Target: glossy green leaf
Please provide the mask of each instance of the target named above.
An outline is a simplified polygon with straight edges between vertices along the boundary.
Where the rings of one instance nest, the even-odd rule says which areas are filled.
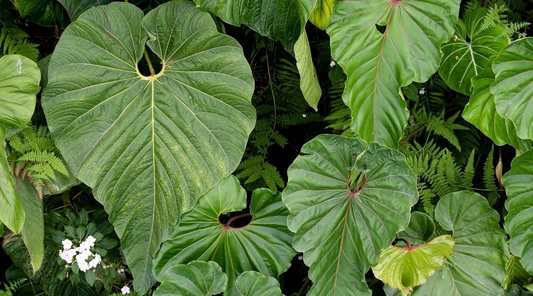
[[[292,238],[291,234],[287,227],[287,210],[281,201],[281,195],[273,193],[265,188],[254,191],[251,199],[250,212],[252,219],[250,224],[234,226],[232,218],[223,224],[219,221],[219,215],[241,210],[246,207],[247,194],[235,177],[231,176],[222,181],[213,189],[199,199],[198,203],[191,212],[184,214],[181,222],[175,229],[173,234],[162,246],[154,262],[154,271],[156,278],[160,281],[165,278],[165,272],[174,265],[187,263],[192,260],[215,261],[220,265],[228,277],[228,289],[225,295],[238,295],[234,287],[235,280],[241,272],[253,270],[258,271],[266,275],[276,277],[289,268],[291,259],[297,253],[291,248]]]
[[[408,226],[411,208],[417,201],[416,177],[405,161],[405,157],[397,151],[386,148],[375,143],[368,144],[362,140],[332,135],[320,135],[303,146],[301,153],[288,169],[288,183],[283,193],[283,201],[290,211],[288,222],[289,229],[295,233],[293,246],[296,250],[304,253],[304,263],[310,267],[309,278],[315,283],[307,295],[369,295],[370,292],[363,278],[369,267],[377,264],[381,250],[387,248],[395,238],[397,232],[403,230]]]
[[[504,295],[507,296],[529,296],[533,295],[533,291],[526,291],[522,289],[519,285],[512,285],[505,293]]]
[[[504,118],[496,111],[496,105],[493,94],[491,93],[490,88],[494,81],[495,77],[492,67],[487,66],[480,74],[472,79],[474,88],[469,102],[466,106],[462,114],[463,118],[472,124],[497,144],[501,146],[507,144],[511,145],[521,152],[527,151],[533,147],[533,142],[529,140],[523,140],[519,138],[516,133],[516,128],[510,119]],[[490,64],[492,64],[493,58],[491,58]]]
[[[451,256],[454,242],[450,235],[442,235],[425,244],[419,246],[403,248],[392,246],[384,250],[381,254],[378,265],[372,268],[374,276],[390,286],[390,287],[402,290],[409,290],[413,287],[418,286],[426,282],[428,278],[434,274],[437,269],[441,267],[446,256]]]
[[[44,228],[43,207],[43,203],[33,185],[27,180],[22,180],[17,178],[13,178],[16,191],[24,208],[25,214],[25,221],[21,231],[23,240],[31,259],[30,261],[33,271],[39,270],[44,256]]]
[[[28,58],[18,55],[6,55],[0,58],[0,107],[0,127],[6,128],[20,128],[25,126],[29,123],[34,111],[36,102],[36,96],[40,89],[39,85],[40,77],[40,72],[36,64]]]
[[[330,22],[333,8],[333,4],[334,0],[317,0],[315,6],[312,11],[309,18],[310,22],[320,29],[324,31]]]
[[[460,0],[428,0],[424,1],[408,0],[399,1],[395,0],[343,0],[336,3],[331,22],[327,30],[331,38],[332,57],[342,66],[347,77],[343,99],[352,111],[352,129],[367,141],[376,141],[389,147],[397,147],[406,125],[409,113],[399,89],[414,82],[424,82],[437,70],[441,59],[440,45],[451,37],[454,31],[453,26],[457,21]]]
[[[321,97],[322,91],[318,79],[315,67],[314,66],[308,39],[307,34],[304,30],[294,47],[295,56],[297,63],[296,64],[300,74],[300,87],[305,99],[316,112],[318,103]]]
[[[218,294],[223,292],[226,290],[227,282],[227,276],[223,272],[221,268],[217,263],[213,262],[193,261],[187,264],[180,264],[173,266],[166,271],[165,278],[160,286],[154,294],[155,296],[172,295],[198,295],[209,296]]]
[[[531,150],[513,159],[510,170],[502,177],[502,182],[507,194],[507,199],[505,203],[505,207],[508,213],[505,217],[504,227],[511,238],[509,244],[510,252],[514,255],[521,258],[520,260],[523,266],[529,273],[533,274],[533,190],[531,190],[531,185],[533,181],[533,150]]]
[[[472,84],[471,79],[481,73],[489,63],[490,57],[496,55],[509,43],[509,39],[505,35],[502,37],[504,31],[503,27],[498,25],[488,29],[481,30],[488,12],[487,8],[478,8],[464,16],[464,21],[460,19],[456,25],[455,32],[450,41],[440,46],[443,53],[442,63],[439,69],[439,74],[450,88],[466,95],[470,95],[472,91]]]
[[[499,225],[499,214],[490,207],[485,197],[469,191],[461,191],[445,195],[438,203],[435,210],[435,219],[443,229],[450,232],[455,242],[452,255],[438,271],[422,286],[415,288],[413,295],[420,296],[445,295],[459,295],[463,296],[480,295],[499,295],[503,294],[502,284],[506,276],[505,265],[509,258],[505,234]]]
[[[405,230],[398,233],[397,237],[407,240],[410,244],[414,246],[421,245],[431,240],[435,232],[435,225],[431,217],[427,214],[420,212],[416,211],[411,214],[411,218],[408,226]]]
[[[533,284],[533,275],[529,274],[520,263],[520,259],[512,254],[511,253],[510,258],[505,267],[507,276],[505,280],[502,285],[505,290],[510,285],[514,284],[518,284],[521,286],[527,286]]]
[[[533,139],[533,104],[530,104],[533,98],[533,64],[533,38],[526,38],[515,41],[503,49],[493,63],[493,69],[497,78],[491,88],[495,100],[498,113],[512,121],[516,127],[518,136],[523,139]]]
[[[65,27],[68,23],[68,18],[65,13],[60,3],[56,0],[14,0],[14,3],[21,16],[28,19],[37,24],[45,27],[52,26],[56,26]]]
[[[28,124],[34,111],[36,100],[36,96],[39,91],[40,72],[36,64],[28,58],[18,55],[6,55],[0,58],[0,166],[0,221],[14,232],[20,232],[23,226],[25,219],[24,209],[14,188],[8,163],[5,138],[5,133],[8,128],[21,128]]]
[[[43,95],[43,106],[52,135],[63,156],[78,179],[92,187],[96,199],[103,204],[118,235],[129,266],[133,272],[135,291],[144,292],[155,282],[151,270],[152,259],[159,246],[179,220],[181,213],[192,208],[198,198],[234,170],[240,161],[255,120],[255,111],[250,102],[254,84],[250,69],[239,44],[231,37],[218,33],[214,22],[208,13],[199,12],[191,2],[169,2],[149,12],[144,18],[141,9],[126,3],[115,3],[90,9],[83,14],[64,31],[50,62],[48,84]],[[138,71],[137,64],[142,57],[146,44],[162,60],[162,70],[155,75],[145,76]]]
[[[279,283],[276,279],[271,277],[267,277],[260,273],[255,271],[246,271],[239,275],[235,283],[237,292],[239,296],[281,296],[283,295],[280,288]]]
[[[193,0],[199,5],[201,9],[212,13],[226,22],[235,26],[239,26],[243,24],[262,35],[282,42],[283,45],[287,51],[292,52],[294,45],[300,36],[303,30],[313,8],[316,0],[290,0],[282,1],[260,0]]]
[[[55,0],[63,6],[67,13],[71,21],[76,20],[83,12],[92,7],[98,5],[103,5],[107,4],[111,2],[111,0]]]

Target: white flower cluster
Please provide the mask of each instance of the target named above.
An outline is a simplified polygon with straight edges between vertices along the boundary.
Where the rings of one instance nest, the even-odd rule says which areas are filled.
[[[79,247],[72,248],[73,244],[70,240],[66,239],[62,242],[63,246],[63,250],[59,250],[59,256],[68,263],[73,263],[74,259],[78,265],[79,269],[83,272],[96,267],[101,263],[101,256],[98,254],[93,254],[89,248],[93,247],[96,240],[93,236],[88,236],[85,241],[82,242]],[[93,258],[88,262],[89,257]]]

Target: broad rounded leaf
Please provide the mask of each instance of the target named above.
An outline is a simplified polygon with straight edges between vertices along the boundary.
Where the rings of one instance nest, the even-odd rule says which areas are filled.
[[[309,17],[309,21],[317,27],[322,30],[326,29],[331,19],[332,12],[333,8],[333,4],[334,0],[317,0],[315,6],[312,11]]]
[[[246,207],[247,194],[235,177],[231,176],[222,181],[214,188],[201,198],[192,211],[184,214],[181,222],[175,229],[173,234],[162,246],[154,262],[154,271],[156,278],[160,281],[164,279],[166,270],[177,264],[183,264],[192,260],[215,261],[220,265],[228,277],[228,289],[225,295],[238,295],[234,287],[234,281],[241,272],[252,270],[259,271],[266,275],[276,277],[289,268],[291,259],[297,253],[291,248],[292,238],[286,222],[288,212],[281,200],[280,194],[274,194],[266,189],[259,189],[254,191],[251,199],[250,212],[252,220],[247,226],[233,227],[232,218],[223,225],[219,220],[219,215],[241,210]]]
[[[460,295],[464,296],[479,295],[499,295],[503,294],[502,284],[506,276],[505,265],[509,258],[505,234],[499,225],[499,214],[490,207],[485,197],[469,191],[462,191],[449,194],[441,198],[435,209],[435,218],[444,230],[450,231],[455,242],[452,255],[439,270],[422,286],[415,288],[413,295],[427,296],[438,295]]]
[[[367,141],[376,141],[389,147],[397,147],[408,119],[408,113],[404,100],[399,89],[414,82],[425,82],[438,68],[441,56],[440,45],[451,37],[454,31],[453,26],[457,21],[460,0],[427,0],[423,1],[409,0],[341,0],[336,3],[331,22],[327,30],[331,38],[331,49],[333,58],[341,65],[347,75],[346,86],[343,96],[344,101],[352,111],[352,129]]]
[[[495,144],[502,146],[508,144],[523,152],[527,151],[533,147],[533,142],[529,140],[525,140],[518,138],[515,127],[511,120],[503,117],[496,111],[496,106],[494,96],[490,91],[490,87],[494,81],[495,76],[491,66],[487,66],[480,74],[472,79],[473,86],[474,88],[469,102],[466,106],[462,114],[463,118],[472,124],[487,136],[493,140]],[[488,64],[492,65],[493,57]]]
[[[382,252],[378,265],[372,268],[374,276],[390,286],[390,287],[402,290],[408,290],[413,287],[418,286],[426,282],[428,278],[434,274],[436,270],[442,266],[445,257],[450,256],[452,252],[454,241],[449,235],[444,235],[436,238],[426,244],[414,247],[401,248],[395,246],[391,246]]]
[[[250,102],[254,84],[250,69],[239,44],[231,37],[218,33],[214,22],[208,13],[199,12],[191,2],[169,2],[153,10],[143,18],[143,12],[132,4],[116,3],[89,9],[65,30],[55,50],[49,66],[49,80],[43,96],[43,106],[54,140],[76,177],[93,188],[94,197],[104,205],[119,237],[127,262],[133,273],[135,290],[145,292],[154,282],[151,270],[152,257],[179,219],[181,213],[190,209],[199,197],[232,172],[241,160],[248,136],[254,126],[255,112]],[[137,64],[143,55],[146,43],[161,60],[163,69],[155,75],[144,76],[137,70]]]
[[[283,45],[287,51],[292,52],[294,45],[301,34],[312,10],[315,5],[315,0],[287,0],[283,1],[261,0],[194,0],[202,9],[212,13],[227,23],[237,26],[243,24],[262,35],[282,42]]]
[[[533,139],[533,104],[530,103],[533,99],[533,75],[533,38],[525,38],[513,42],[502,50],[494,62],[493,67],[496,77],[495,83],[490,87],[495,99],[497,112],[512,121],[516,127],[518,136],[523,139]]]
[[[281,290],[279,286],[279,282],[275,278],[267,277],[260,273],[255,271],[248,271],[239,275],[235,283],[237,292],[239,296],[282,296]]]
[[[165,278],[160,286],[154,294],[155,296],[172,295],[199,295],[209,296],[218,294],[223,292],[226,290],[227,282],[227,277],[223,272],[221,268],[217,263],[213,262],[193,261],[187,264],[180,264],[173,266],[166,271]]]
[[[14,0],[14,4],[22,17],[27,18],[33,22],[39,25],[44,26],[56,26],[65,27],[68,23],[68,19],[60,3],[56,0]]]
[[[6,55],[0,58],[0,127],[5,129],[6,127],[11,128],[20,128],[26,126],[30,121],[34,111],[36,102],[36,96],[40,89],[39,85],[40,79],[40,72],[36,64],[28,58],[18,55]]]
[[[332,135],[321,135],[302,146],[302,155],[297,157],[288,170],[288,183],[283,193],[283,201],[290,211],[288,222],[289,229],[295,233],[293,246],[296,250],[304,253],[304,263],[310,267],[309,276],[314,284],[308,295],[368,295],[370,292],[363,278],[369,267],[377,264],[381,250],[387,248],[395,238],[397,232],[405,229],[409,222],[411,208],[417,201],[416,177],[406,163],[403,155],[397,151],[386,148],[375,143],[368,144],[362,140]]]
[[[523,266],[529,273],[533,274],[533,190],[531,186],[533,179],[533,150],[531,150],[513,159],[511,166],[511,170],[504,175],[502,179],[508,198],[505,203],[505,207],[509,213],[505,217],[504,227],[511,239],[509,244],[510,252],[516,256],[521,258],[520,260]]]
[[[43,203],[33,185],[27,180],[22,180],[18,178],[12,178],[18,195],[24,208],[25,214],[25,220],[21,232],[23,241],[30,256],[30,263],[34,272],[40,269],[44,255],[44,228]]]
[[[510,41],[504,33],[505,29],[500,25],[487,29],[483,29],[484,20],[488,13],[487,8],[478,8],[464,16],[464,22],[460,19],[456,25],[455,33],[451,40],[440,47],[443,53],[442,63],[439,69],[439,74],[450,88],[466,95],[470,95],[472,91],[472,84],[471,79],[480,74],[489,63],[490,57],[498,54]]]
[[[295,57],[297,62],[297,67],[300,74],[300,87],[305,99],[312,108],[317,112],[318,103],[321,97],[322,91],[313,62],[309,43],[306,31],[304,30],[294,46]]]
[[[76,20],[83,12],[92,7],[98,5],[102,5],[107,4],[111,2],[111,0],[55,0],[63,6],[67,13],[71,21]]]
[[[411,214],[411,218],[408,227],[397,235],[398,238],[402,238],[408,241],[411,245],[415,246],[424,244],[426,242],[430,241],[433,236],[435,232],[435,224],[430,216],[422,212],[415,211]]]

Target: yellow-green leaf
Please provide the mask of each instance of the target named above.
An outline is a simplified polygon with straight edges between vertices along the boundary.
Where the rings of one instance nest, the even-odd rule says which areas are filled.
[[[333,8],[333,0],[318,0],[315,6],[310,15],[309,20],[317,27],[322,30],[326,29],[326,28],[330,21]]]
[[[375,276],[392,287],[404,290],[420,285],[426,282],[429,277],[435,273],[438,268],[443,264],[444,258],[451,255],[453,250],[454,242],[450,235],[442,235],[425,244],[414,247],[409,246],[405,248],[391,246],[382,252],[378,265],[372,268]]]
[[[322,93],[315,68],[313,62],[307,34],[304,30],[294,46],[295,57],[297,62],[297,67],[300,74],[300,87],[305,99],[312,108],[317,112],[317,106]]]

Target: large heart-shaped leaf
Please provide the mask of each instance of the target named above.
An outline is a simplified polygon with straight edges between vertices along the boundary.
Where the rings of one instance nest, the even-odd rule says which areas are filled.
[[[239,296],[282,296],[281,290],[279,286],[279,282],[275,278],[267,277],[260,273],[255,271],[246,271],[238,276],[235,283],[237,291]]]
[[[111,2],[111,0],[55,0],[63,6],[69,17],[71,21],[76,20],[81,14],[92,6],[101,5],[107,4]]]
[[[255,112],[250,102],[254,84],[250,69],[239,44],[231,37],[218,33],[214,22],[208,13],[199,12],[191,2],[170,2],[156,8],[144,17],[142,11],[133,5],[125,3],[115,3],[90,9],[82,15],[64,31],[50,62],[48,85],[43,95],[43,106],[51,132],[57,145],[76,177],[93,188],[93,194],[105,207],[121,241],[127,262],[133,273],[135,289],[141,292],[146,291],[154,281],[151,270],[152,257],[179,219],[181,213],[193,207],[197,199],[234,170],[240,161],[249,135],[254,125]],[[162,69],[157,75],[145,76],[138,71],[137,64],[143,55],[146,43],[161,60]]]
[[[166,271],[164,280],[161,285],[154,294],[155,296],[172,295],[198,295],[209,296],[218,294],[225,291],[227,284],[227,277],[223,272],[221,268],[217,263],[213,262],[192,261],[186,265],[184,264],[180,264],[173,266]]]
[[[527,151],[533,147],[533,141],[519,139],[516,133],[516,128],[510,119],[504,118],[496,111],[496,106],[494,96],[490,91],[490,87],[494,81],[495,76],[491,66],[487,66],[480,74],[472,79],[473,87],[473,91],[469,102],[466,106],[462,114],[463,118],[471,123],[498,145],[510,144],[518,150],[522,152]],[[491,58],[490,65],[492,65],[493,58]]]
[[[20,232],[23,226],[25,219],[24,209],[17,195],[12,181],[8,163],[5,138],[5,134],[8,128],[21,128],[28,124],[34,111],[36,100],[36,96],[40,89],[39,85],[40,79],[40,72],[36,64],[28,58],[18,55],[6,55],[0,58],[0,172],[0,221],[14,232]]]
[[[290,211],[288,222],[289,229],[295,233],[293,244],[296,250],[304,253],[304,263],[310,267],[309,278],[315,283],[308,295],[368,295],[370,292],[363,278],[370,266],[377,265],[381,250],[389,246],[395,238],[397,232],[406,228],[409,222],[411,208],[417,201],[416,177],[405,161],[405,157],[397,151],[386,148],[375,143],[368,144],[362,140],[330,135],[321,135],[302,146],[302,155],[298,156],[288,171],[288,183],[283,193],[283,201]]]
[[[505,217],[504,227],[511,238],[509,245],[511,253],[520,258],[522,265],[529,273],[533,274],[533,191],[531,187],[533,180],[533,150],[531,150],[513,159],[511,166],[511,170],[504,175],[502,179],[508,198],[505,203],[505,207],[509,213]]]
[[[497,110],[503,117],[511,120],[516,126],[518,136],[523,139],[533,139],[533,104],[530,103],[533,99],[533,75],[533,38],[525,38],[513,42],[502,50],[494,62],[493,67],[496,77],[495,83],[491,86],[491,91],[494,95]]]
[[[441,267],[446,256],[451,256],[454,242],[450,235],[444,235],[436,238],[426,244],[414,247],[409,246],[405,248],[391,246],[382,252],[379,261],[378,265],[372,268],[374,276],[393,288],[407,291],[426,282],[428,278],[434,274],[437,269]]]
[[[331,38],[331,49],[333,58],[341,65],[347,75],[346,86],[343,96],[344,101],[352,111],[352,129],[367,141],[374,141],[396,148],[407,123],[408,114],[403,98],[400,93],[400,88],[409,85],[413,81],[424,82],[437,70],[441,56],[439,46],[453,35],[453,25],[457,22],[460,0],[427,0],[423,1],[411,0],[343,0],[337,2],[327,31]]]
[[[433,221],[430,216],[426,214],[421,212],[416,211],[411,214],[411,218],[408,226],[403,232],[398,233],[397,237],[403,239],[407,240],[410,244],[414,246],[421,245],[431,240],[435,232],[435,225]]]
[[[490,57],[497,55],[510,41],[504,33],[503,26],[497,25],[489,29],[483,28],[484,20],[488,13],[487,8],[478,8],[464,16],[464,21],[460,19],[456,25],[454,35],[448,43],[442,45],[443,58],[439,70],[439,74],[450,88],[466,95],[470,95],[472,91],[472,86],[471,79],[481,73],[485,67],[489,64]]]
[[[423,285],[415,289],[413,295],[427,296],[438,295],[460,295],[464,296],[477,295],[499,295],[503,294],[502,284],[506,276],[505,265],[509,258],[505,234],[499,225],[499,214],[490,207],[485,197],[473,192],[462,191],[446,195],[438,203],[435,210],[435,218],[444,230],[450,231],[455,242],[451,258]]]
[[[219,215],[241,210],[246,207],[247,194],[235,177],[231,176],[222,181],[213,189],[199,199],[198,203],[191,212],[186,213],[170,238],[164,242],[158,255],[154,261],[154,273],[159,281],[164,279],[166,271],[174,265],[186,263],[192,260],[215,261],[220,265],[228,277],[228,289],[225,295],[238,295],[234,285],[235,280],[240,273],[251,270],[259,271],[268,276],[276,277],[289,268],[291,259],[297,253],[291,248],[292,237],[286,223],[288,212],[282,202],[280,194],[274,194],[266,189],[259,189],[253,192],[250,208],[251,222],[245,226],[233,226],[236,218],[229,219],[226,223],[220,223]]]

